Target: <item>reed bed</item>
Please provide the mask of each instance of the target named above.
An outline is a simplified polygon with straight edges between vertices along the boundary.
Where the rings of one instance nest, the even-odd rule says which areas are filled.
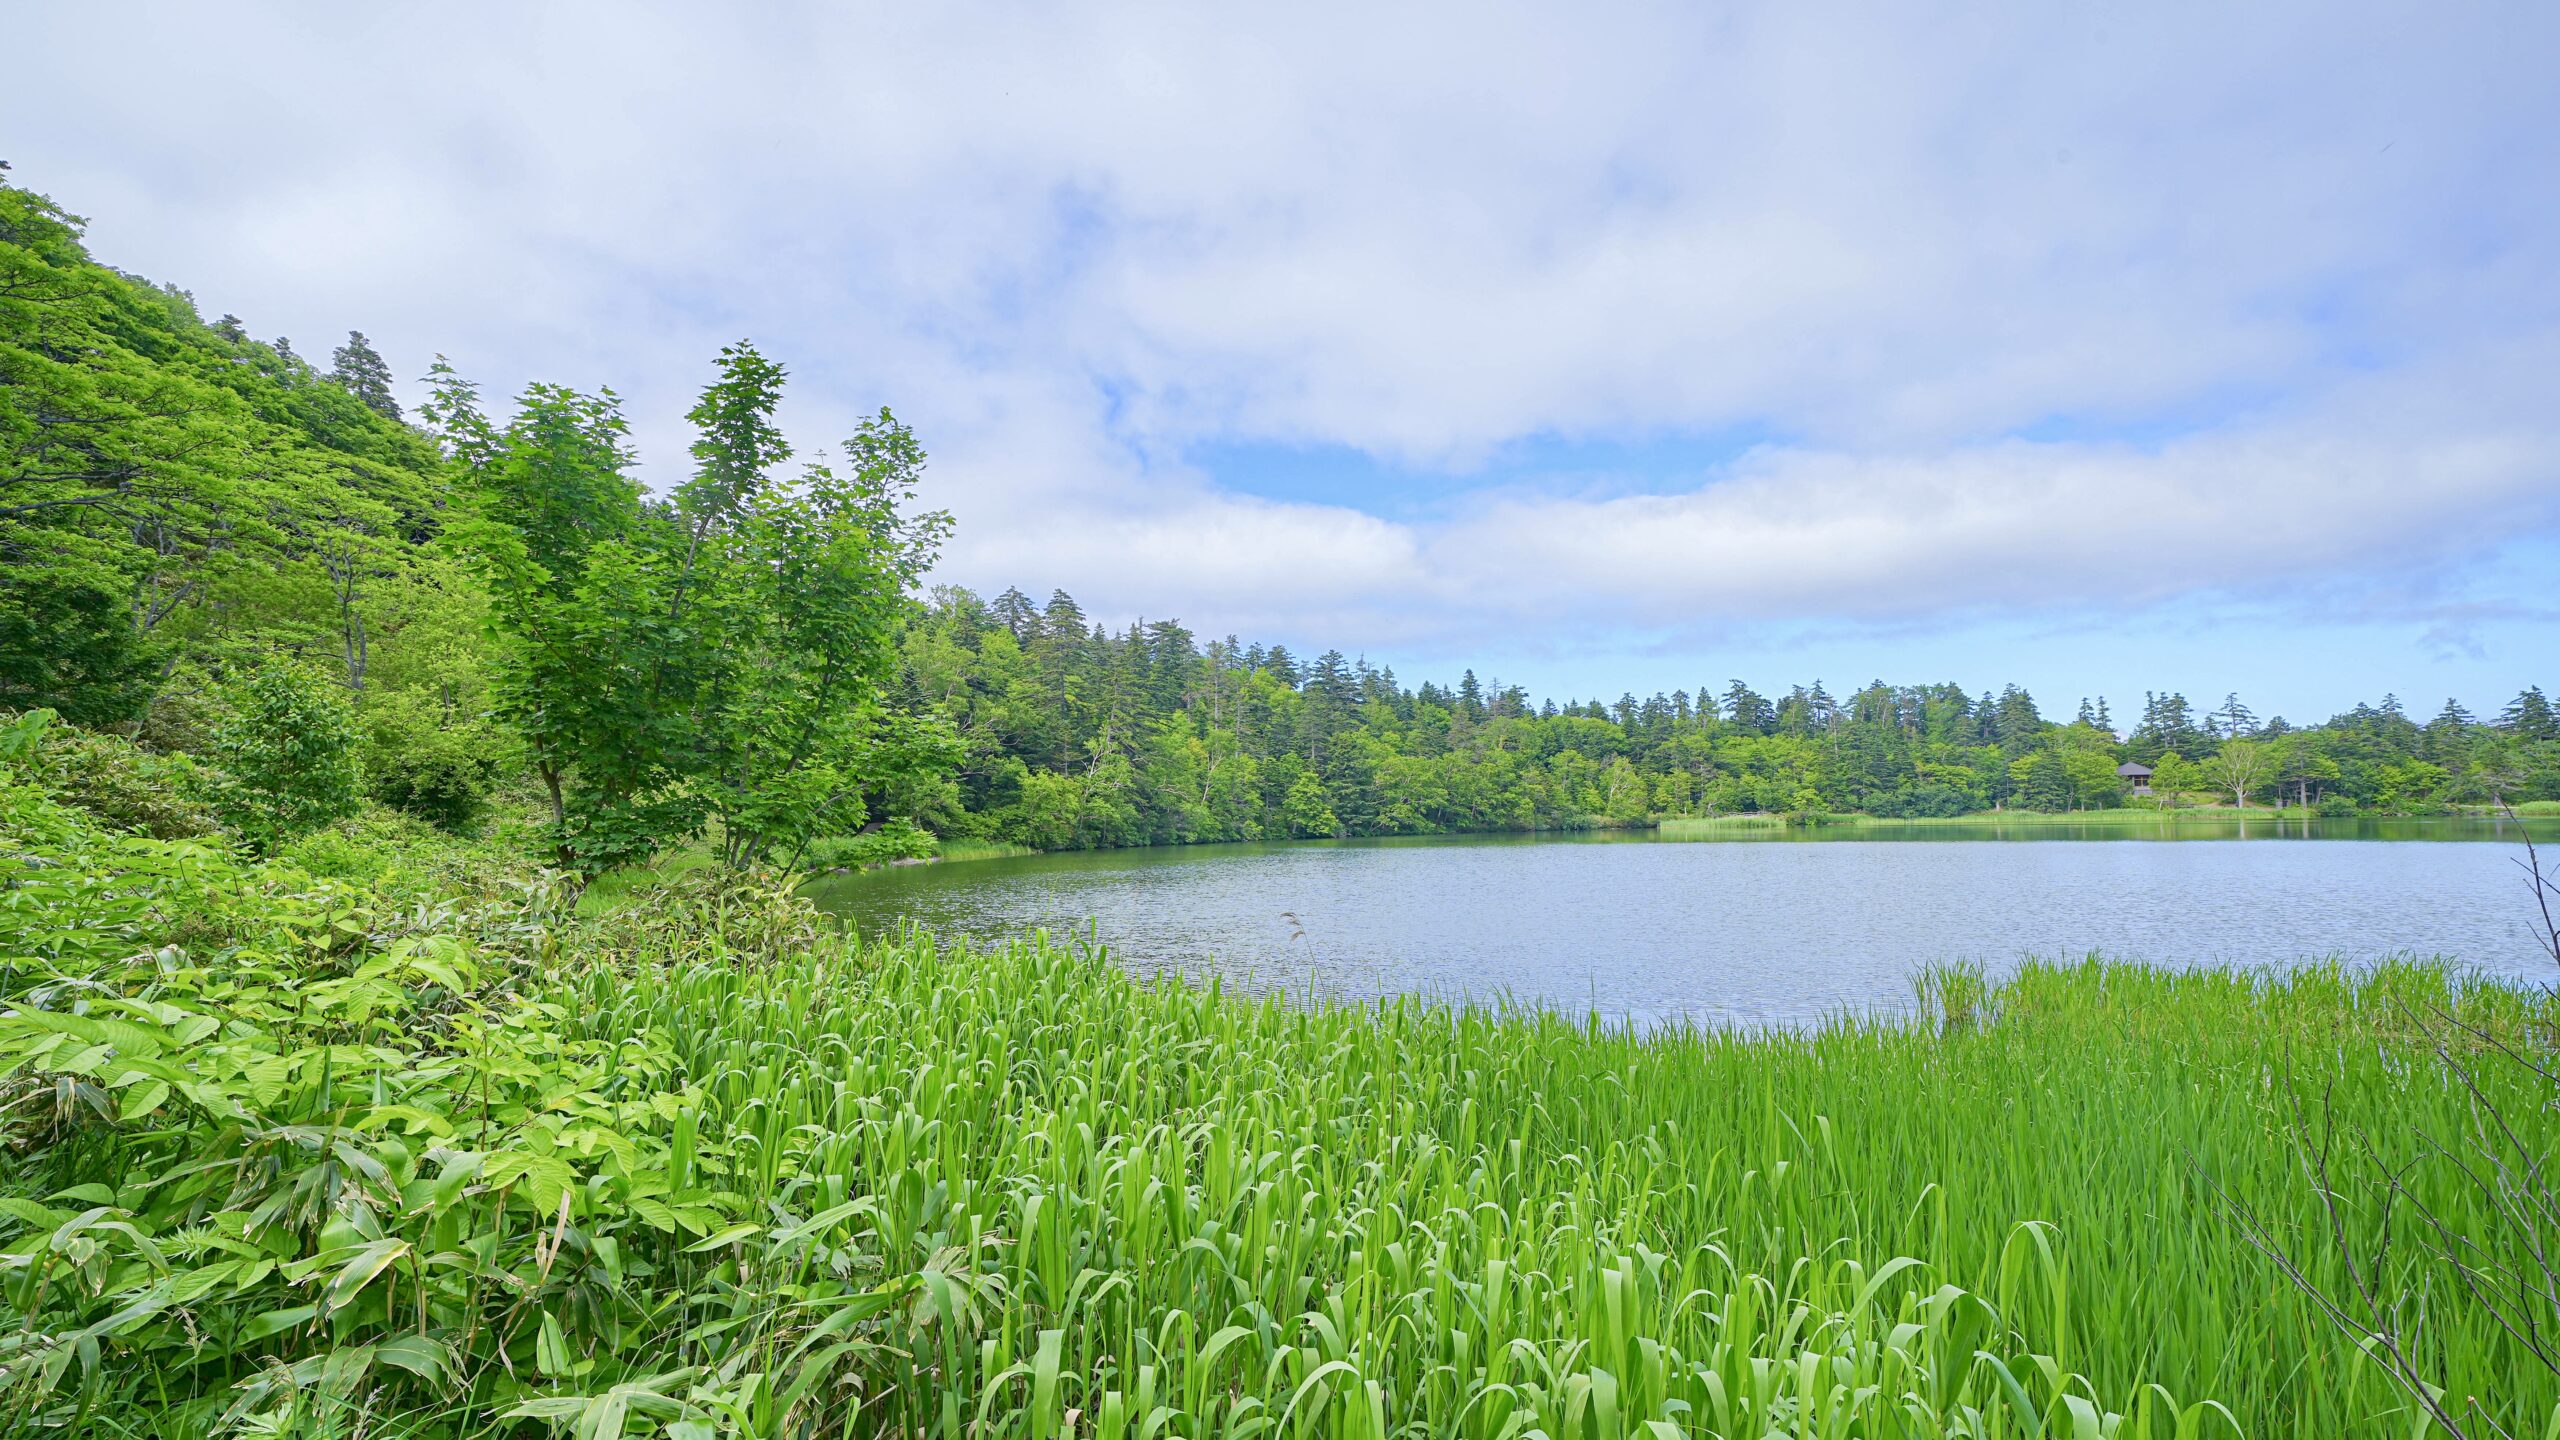
[[[2560,1420],[2553,1372],[2466,1282],[2522,1274],[2552,1240],[2447,1158],[2494,1113],[2510,1154],[2537,1165],[2560,1137],[2549,1078],[2553,1001],[2427,965],[2186,974],[2093,962],[1926,974],[1918,1016],[1839,1020],[1807,1033],[1627,1027],[1543,1012],[1432,1003],[1297,1004],[1127,976],[1098,950],[1037,935],[985,949],[914,933],[864,945],[791,893],[703,871],[599,916],[538,885],[508,903],[429,905],[194,846],[101,836],[64,810],[0,791],[17,809],[0,873],[0,1434],[803,1437],[1582,1440],[1649,1437],[2405,1436],[2426,1426],[2407,1395],[2252,1243],[2270,1239],[2316,1288],[2343,1289],[2342,1232],[2385,1293],[2415,1297],[2406,1343],[2460,1414],[2538,1436]],[[2459,1269],[2411,1227],[2464,1237]]]
[[[945,1269],[931,1296],[941,1339],[885,1353],[864,1398],[885,1430],[956,1435],[998,1416],[1044,1433],[1287,1433],[1620,1436],[1649,1425],[1718,1436],[2098,1433],[2405,1434],[2414,1412],[2231,1225],[2223,1196],[2237,1196],[2293,1237],[2314,1277],[2338,1282],[2325,1210],[2303,1180],[2293,1098],[2306,1083],[2399,1163],[2470,1123],[2470,1096],[2419,1059],[2431,1015],[2450,1012],[2503,1035],[2549,1034],[2543,1002],[2425,965],[2252,974],[2041,964],[1951,1005],[1961,974],[1932,979],[1933,1024],[1839,1022],[1808,1035],[1616,1028],[1559,1016],[1414,1003],[1307,1007],[1125,978],[1102,956],[1036,938],[987,952],[916,935],[826,964],[743,968],[716,958],[628,986],[593,971],[574,1008],[592,1037],[666,1036],[715,1120],[739,1133],[746,1176],[789,1214],[861,1204],[884,1264]],[[2444,1306],[2424,1334],[2453,1387],[2517,1429],[2541,1427],[2560,1397],[2491,1318]],[[2444,1176],[2426,1198],[2453,1227],[2491,1228],[2476,1193]],[[2517,1087],[2502,1098],[2543,1143],[2560,1130],[2525,1077],[2495,1071]]]

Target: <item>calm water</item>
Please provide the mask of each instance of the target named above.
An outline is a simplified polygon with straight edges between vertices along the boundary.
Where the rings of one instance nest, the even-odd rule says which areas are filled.
[[[913,867],[822,881],[813,893],[869,933],[912,919],[948,931],[994,936],[1034,926],[1095,935],[1132,969],[1222,975],[1234,986],[1356,998],[1406,992],[1526,1001],[1647,1021],[1679,1016],[1750,1023],[1801,1023],[1838,1010],[1901,1006],[1914,970],[1931,961],[1974,960],[1997,972],[2024,955],[2075,956],[2093,951],[2172,964],[2263,965],[2323,956],[2446,955],[2489,973],[2560,980],[2535,959],[2514,833],[2483,822],[2296,822],[2283,826],[2098,829],[2042,826],[1731,832],[1707,842],[1625,832],[1566,837],[1467,837],[1114,851]]]

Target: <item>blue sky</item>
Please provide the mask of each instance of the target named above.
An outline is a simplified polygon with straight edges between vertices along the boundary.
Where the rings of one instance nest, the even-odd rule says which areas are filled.
[[[536,378],[620,391],[654,483],[681,477],[684,411],[720,343],[750,335],[793,369],[786,421],[807,453],[883,403],[917,426],[959,529],[939,579],[1074,593],[1091,613],[1369,655],[1411,677],[1490,673],[1552,695],[1876,678],[2026,684],[2055,711],[2102,693],[2125,712],[2151,687],[2309,718],[2385,694],[2492,710],[2527,681],[2560,688],[2560,100],[2543,72],[2560,39],[2553,7],[1672,5],[1208,8],[463,6],[163,9],[143,28],[96,7],[47,7],[15,31],[39,58],[0,99],[0,156],[90,221],[96,250],[315,354],[362,327],[406,376],[439,352],[501,394]]]

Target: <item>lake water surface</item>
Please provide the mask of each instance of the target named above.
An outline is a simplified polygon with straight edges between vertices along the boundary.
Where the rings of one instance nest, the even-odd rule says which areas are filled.
[[[1222,976],[1232,987],[1353,998],[1404,992],[1518,1001],[1650,1022],[1669,1018],[1787,1024],[1908,1003],[1912,975],[1928,962],[1971,960],[1997,973],[2027,955],[2074,957],[2094,951],[2174,965],[2272,965],[2333,956],[2359,962],[2394,953],[2446,956],[2482,971],[2546,983],[2560,978],[2534,948],[2515,832],[2480,821],[2294,822],[2215,827],[1879,827],[1737,832],[1702,842],[1639,832],[1207,846],[1080,853],[910,867],[817,882],[815,898],[872,934],[911,920],[948,932],[998,936],[1036,926],[1094,936],[1134,970]]]

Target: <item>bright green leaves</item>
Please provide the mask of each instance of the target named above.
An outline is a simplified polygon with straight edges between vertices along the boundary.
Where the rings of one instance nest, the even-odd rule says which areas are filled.
[[[796,851],[822,830],[854,831],[866,820],[866,796],[898,795],[911,775],[948,771],[957,747],[938,723],[896,715],[882,702],[911,585],[929,564],[948,518],[908,515],[924,458],[911,433],[883,411],[846,443],[847,474],[813,465],[797,483],[778,482],[770,471],[791,453],[773,421],[784,371],[743,343],[722,351],[719,376],[694,408],[696,472],[666,504],[648,502],[628,476],[624,426],[613,398],[534,385],[502,428],[482,417],[468,383],[441,371],[429,415],[475,498],[473,521],[458,529],[489,586],[501,716],[519,735],[552,795],[561,864],[590,874],[644,857],[712,822],[734,864]]]
[[[474,389],[438,362],[434,399],[424,410],[463,481],[470,512],[453,530],[486,585],[497,715],[519,738],[551,795],[558,862],[593,872],[649,852],[692,829],[694,811],[681,794],[682,710],[668,701],[667,678],[681,639],[666,622],[662,572],[652,557],[666,548],[665,525],[652,523],[639,486],[628,477],[627,427],[610,392],[590,397],[555,385],[528,386],[508,424],[497,428],[480,413]]]
[[[154,1399],[187,1406],[202,1427],[225,1415],[268,1423],[358,1404],[468,1412],[480,1421],[608,1375],[630,1416],[706,1415],[700,1404],[646,1398],[664,1302],[634,1283],[670,1284],[679,1298],[702,1276],[779,1253],[744,1195],[694,1182],[732,1170],[727,1122],[698,1137],[703,1097],[679,1082],[665,1044],[629,1035],[607,1044],[572,1032],[569,1006],[517,993],[550,912],[452,907],[394,914],[361,891],[200,847],[108,837],[0,769],[0,802],[23,866],[0,894],[0,1122],[12,1164],[0,1174],[0,1305],[27,1324],[0,1348],[0,1394],[21,1413],[75,1417],[120,1376],[161,1375]],[[94,944],[46,946],[76,917],[102,914],[96,896],[140,891],[144,901]],[[206,941],[201,955],[146,944],[183,922]],[[682,1128],[686,1184],[671,1184],[672,1132]],[[29,1194],[29,1179],[69,1173],[80,1182]],[[80,884],[28,882],[56,870]]]
[[[0,183],[0,709],[48,705],[88,725],[137,719],[174,667],[214,671],[236,655],[282,651],[343,667],[349,688],[364,686],[375,634],[388,621],[386,591],[413,592],[418,544],[434,529],[433,454],[425,440],[277,349],[203,324],[186,296],[97,265],[82,248],[76,222],[43,198]]]
[[[706,389],[687,417],[698,433],[689,451],[697,466],[694,476],[677,490],[676,508],[694,538],[731,524],[747,512],[773,467],[788,459],[792,449],[772,420],[786,379],[784,369],[744,342],[723,348],[718,359],[719,379]]]
[[[227,825],[262,851],[354,812],[361,798],[355,720],[343,690],[310,671],[279,661],[257,667],[229,696],[229,712],[212,737],[225,779],[215,799]]]
[[[365,1242],[330,1275],[323,1296],[324,1309],[332,1310],[344,1309],[370,1284],[395,1262],[410,1252],[409,1241],[385,1237]]]
[[[481,1166],[482,1183],[497,1190],[515,1190],[529,1203],[536,1216],[546,1219],[561,1211],[575,1181],[575,1172],[566,1160],[556,1155],[508,1151],[490,1156]]]

